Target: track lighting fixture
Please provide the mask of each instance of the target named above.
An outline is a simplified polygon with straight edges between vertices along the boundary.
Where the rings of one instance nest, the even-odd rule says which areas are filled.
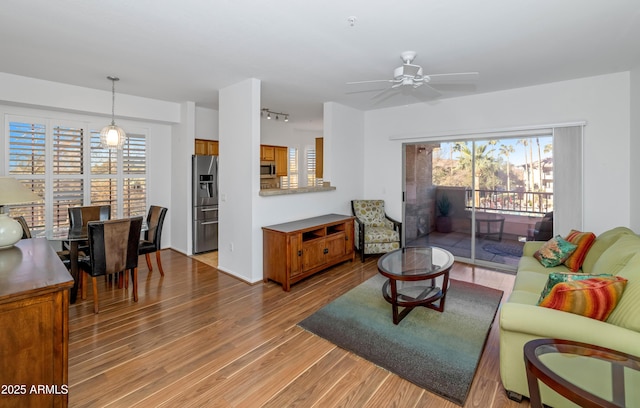
[[[289,120],[289,115],[288,113],[276,112],[272,111],[267,108],[262,108],[261,111],[261,118],[262,116],[263,118],[266,113],[266,117],[269,121],[272,117],[271,114],[275,115],[275,120],[277,121],[282,117],[284,118],[284,122],[288,122]]]

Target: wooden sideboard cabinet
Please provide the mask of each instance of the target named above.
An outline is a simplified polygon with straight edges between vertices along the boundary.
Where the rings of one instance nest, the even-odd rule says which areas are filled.
[[[22,239],[14,247],[0,250],[0,384],[3,388],[0,397],[0,407],[66,407],[68,403],[68,323],[69,289],[73,284],[73,279],[45,238]]]
[[[354,217],[336,214],[325,215],[271,226],[263,227],[263,267],[264,281],[272,280],[281,284],[284,291],[289,291],[291,285],[307,277],[338,263],[354,259]]]

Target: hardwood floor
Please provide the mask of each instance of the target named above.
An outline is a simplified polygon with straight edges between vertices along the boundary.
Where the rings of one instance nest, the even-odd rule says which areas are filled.
[[[149,274],[143,257],[139,264],[139,302],[133,302],[130,293],[99,280],[100,314],[93,315],[91,295],[70,307],[69,372],[69,404],[73,407],[286,407],[292,406],[315,407],[458,407],[452,403],[426,391],[296,326],[298,322],[335,298],[377,273],[377,257],[369,257],[364,265],[358,260],[341,264],[293,286],[291,292],[285,292],[275,283],[249,285],[210,266],[171,250],[164,250],[161,255],[166,277],[161,278],[156,268]],[[494,323],[465,407],[530,407],[527,400],[520,404],[508,400],[500,383],[498,355],[498,326]],[[451,273],[452,278],[505,290],[504,302],[513,283],[515,276],[457,263]]]

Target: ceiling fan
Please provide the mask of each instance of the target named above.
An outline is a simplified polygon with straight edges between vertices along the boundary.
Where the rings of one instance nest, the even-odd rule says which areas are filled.
[[[401,54],[403,65],[394,69],[393,75],[393,79],[367,80],[363,81],[347,82],[348,85],[370,83],[376,83],[383,82],[392,83],[391,87],[386,89],[374,97],[375,98],[394,90],[415,89],[421,87],[429,88],[431,92],[438,96],[441,93],[430,85],[444,84],[474,81],[478,79],[480,73],[476,72],[433,74],[424,74],[422,67],[412,63],[417,54],[415,51],[406,51]]]

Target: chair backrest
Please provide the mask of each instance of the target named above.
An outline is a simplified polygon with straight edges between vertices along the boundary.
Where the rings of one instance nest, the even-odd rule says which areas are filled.
[[[17,216],[12,218],[19,222],[22,228],[23,232],[22,239],[27,239],[32,237],[29,226],[28,225],[24,217],[22,216]]]
[[[151,205],[149,211],[147,218],[147,225],[148,229],[145,232],[145,240],[153,243],[156,247],[156,249],[160,249],[162,232],[163,225],[165,217],[167,212],[167,208]]]
[[[357,217],[363,223],[368,226],[377,227],[385,225],[385,217],[384,200],[352,200],[351,202],[353,215]]]
[[[100,221],[109,220],[111,216],[111,205],[100,205],[98,206],[92,206],[70,207],[68,210],[70,228],[82,228],[87,226],[90,221]]]
[[[92,276],[97,276],[119,272],[128,269],[136,268],[138,264],[138,249],[143,217],[139,216],[137,217],[114,220],[100,221],[92,221],[88,223],[88,234],[90,251],[91,273]]]

